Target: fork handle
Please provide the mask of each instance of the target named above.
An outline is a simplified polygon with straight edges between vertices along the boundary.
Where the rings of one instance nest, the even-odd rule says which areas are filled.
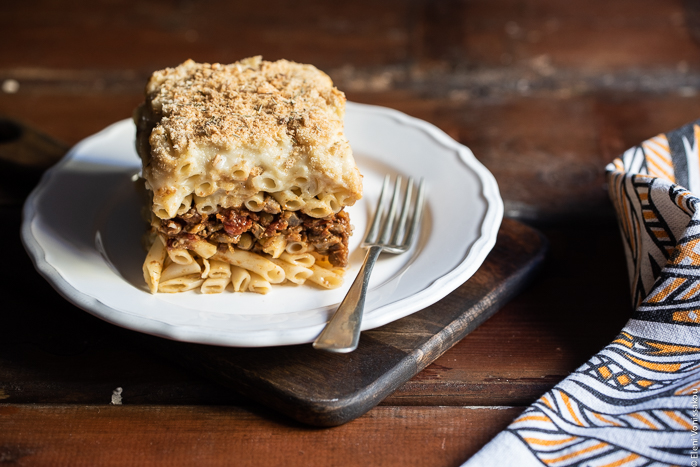
[[[352,352],[358,347],[363,312],[370,275],[378,257],[382,250],[381,246],[370,246],[359,272],[344,299],[322,332],[313,344],[314,348],[331,352],[340,353]]]

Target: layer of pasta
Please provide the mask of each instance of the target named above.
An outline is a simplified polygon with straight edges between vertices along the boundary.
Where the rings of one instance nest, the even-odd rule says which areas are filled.
[[[348,243],[352,230],[345,208],[361,197],[362,180],[343,130],[345,96],[334,87],[329,77],[314,67],[286,61],[267,62],[256,56],[230,65],[199,64],[190,60],[177,67],[155,72],[147,85],[145,102],[133,114],[137,127],[137,149],[143,163],[143,177],[150,196],[148,254],[143,269],[150,292],[176,292],[198,289],[205,293],[219,293],[227,290],[267,293],[273,284],[311,282],[327,289],[341,285],[343,268],[348,264]]]

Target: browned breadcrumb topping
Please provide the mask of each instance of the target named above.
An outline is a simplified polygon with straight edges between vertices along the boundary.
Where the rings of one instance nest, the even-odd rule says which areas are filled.
[[[139,152],[142,156],[151,155],[150,161],[162,165],[155,170],[168,170],[168,166],[176,164],[174,156],[185,150],[189,144],[205,143],[223,149],[232,149],[238,146],[264,147],[278,144],[281,132],[286,132],[291,138],[297,151],[313,152],[308,146],[316,145],[331,147],[342,133],[345,95],[334,87],[330,78],[313,66],[282,60],[274,62],[264,61],[258,56],[228,65],[199,63],[189,60],[177,67],[155,72],[148,84],[146,104],[139,112],[140,145]]]

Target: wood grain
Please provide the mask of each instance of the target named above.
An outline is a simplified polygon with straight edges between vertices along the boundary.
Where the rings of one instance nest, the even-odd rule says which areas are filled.
[[[421,466],[458,466],[523,411],[519,408],[447,407],[382,407],[349,424],[331,429],[310,428],[289,422],[267,412],[251,411],[239,407],[31,405],[0,405],[0,458],[4,463],[22,465],[212,465],[260,466],[265,465]],[[392,449],[399,439],[403,449]]]
[[[213,1],[202,4],[198,2],[96,2],[86,5],[78,0],[33,4],[12,1],[3,4],[0,17],[0,40],[7,45],[0,56],[0,69],[36,69],[37,65],[59,69],[94,68],[148,72],[155,68],[177,64],[188,58],[216,62],[231,62],[247,56],[261,54],[270,59],[285,58],[317,64],[325,68],[348,66],[373,67],[399,64],[493,66],[510,65],[548,55],[554,67],[587,69],[593,71],[624,70],[634,67],[676,66],[679,61],[697,62],[700,54],[693,39],[694,23],[686,21],[686,12],[695,10],[679,1],[649,0],[643,2],[624,0],[613,2],[602,0],[559,2],[555,0],[502,0],[491,2],[450,0],[436,3],[426,0],[412,2],[360,0],[338,4],[315,0],[294,7],[281,0],[265,1],[261,3]]]

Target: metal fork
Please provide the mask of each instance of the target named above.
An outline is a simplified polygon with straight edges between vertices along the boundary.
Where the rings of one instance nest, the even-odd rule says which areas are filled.
[[[417,234],[422,213],[425,187],[424,180],[421,179],[415,200],[413,200],[413,177],[409,178],[403,197],[403,204],[399,217],[398,210],[402,180],[398,175],[394,189],[387,215],[383,216],[386,195],[389,191],[390,178],[387,174],[384,180],[374,218],[362,245],[363,248],[368,248],[362,267],[344,299],[337,310],[313,344],[313,348],[339,353],[351,352],[358,347],[362,317],[369,280],[373,267],[381,252],[400,254],[408,250]],[[406,228],[410,213],[412,216],[407,232]]]

